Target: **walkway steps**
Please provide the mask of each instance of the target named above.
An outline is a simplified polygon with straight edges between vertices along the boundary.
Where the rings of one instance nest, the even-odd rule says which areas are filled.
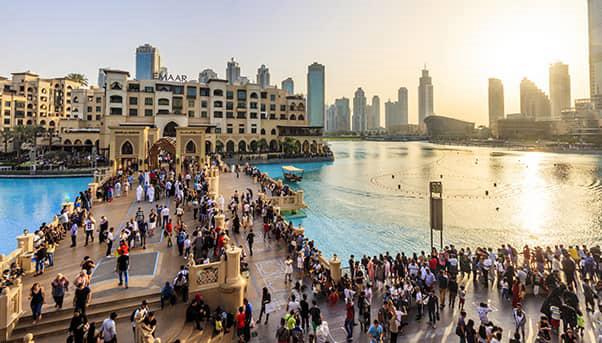
[[[179,333],[170,337],[167,341],[172,342],[178,340],[182,343],[189,343],[202,342],[206,343],[231,342],[233,337],[233,333],[235,329],[233,327],[227,334],[223,334],[212,337],[213,327],[209,323],[205,322],[205,329],[201,331],[195,329],[194,323],[186,323],[182,328]]]
[[[73,308],[64,308],[57,311],[51,311],[44,313],[41,322],[34,325],[33,320],[31,315],[27,315],[20,320],[12,334],[8,342],[21,342],[24,335],[28,333],[33,333],[36,339],[56,334],[64,331],[65,335],[71,319],[73,315]],[[157,291],[124,299],[101,302],[91,304],[87,310],[87,317],[90,322],[95,322],[98,329],[104,319],[108,317],[110,313],[114,311],[118,314],[118,321],[123,320],[129,320],[131,314],[137,306],[139,306],[142,300],[146,300],[151,310],[156,311],[160,311],[160,296]]]

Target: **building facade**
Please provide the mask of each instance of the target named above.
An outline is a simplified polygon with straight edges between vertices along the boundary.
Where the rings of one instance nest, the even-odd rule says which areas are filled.
[[[157,77],[160,72],[161,64],[160,60],[160,56],[158,48],[154,47],[149,44],[145,44],[136,48],[136,73],[135,78],[138,80],[150,80]]]
[[[372,96],[372,101],[367,112],[368,117],[367,118],[367,129],[372,130],[380,128],[380,98],[376,95]]]
[[[551,108],[549,99],[547,95],[537,87],[535,83],[525,78],[521,81],[520,88],[520,100],[521,114],[528,118],[530,118],[539,121],[551,119]]]
[[[559,62],[551,65],[549,69],[549,85],[551,109],[551,119],[560,119],[562,111],[571,108],[571,85],[568,65]]]
[[[336,118],[336,106],[333,104],[329,105],[327,105],[326,114],[326,132],[335,132],[337,131]]]
[[[588,0],[588,12],[589,34],[589,60],[590,82],[590,96],[596,110],[602,109],[602,0]]]
[[[397,103],[399,112],[400,120],[400,125],[405,125],[409,124],[408,105],[408,89],[405,87],[400,87],[398,90],[398,99]]]
[[[350,118],[351,116],[349,99],[345,97],[335,99],[336,131],[347,132],[351,131]]]
[[[423,127],[424,123],[424,119],[428,116],[433,115],[434,111],[434,92],[431,75],[430,77],[429,72],[426,68],[422,70],[422,74],[419,80],[418,95],[418,124]]]
[[[367,128],[366,113],[366,98],[363,90],[360,86],[354,94],[353,103],[352,129],[352,131],[360,133],[364,132]]]
[[[199,73],[198,81],[201,83],[207,83],[209,80],[218,78],[218,75],[214,70],[210,69],[205,69]]]
[[[282,81],[281,84],[281,89],[282,89],[288,93],[286,94],[293,95],[294,95],[294,82],[292,78],[290,77],[288,77],[288,78]]]
[[[325,69],[324,65],[315,62],[308,66],[307,83],[307,98],[308,106],[309,126],[324,127],[325,90]]]
[[[237,82],[240,82],[241,77],[241,73],[239,63],[234,60],[234,58],[231,58],[231,60],[227,62],[226,75],[226,79],[229,84],[233,84]]]
[[[494,137],[498,137],[497,125],[498,121],[504,118],[505,113],[504,104],[504,93],[503,84],[501,80],[493,78],[489,78],[488,97],[489,121],[489,127]]]
[[[433,138],[440,139],[458,139],[470,137],[474,134],[474,123],[460,120],[454,118],[437,115],[430,115],[425,120],[428,135]]]

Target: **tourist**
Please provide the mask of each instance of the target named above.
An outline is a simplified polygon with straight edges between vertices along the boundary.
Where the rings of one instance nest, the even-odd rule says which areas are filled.
[[[114,229],[112,226],[108,231],[106,235],[106,239],[105,240],[107,244],[107,248],[106,251],[105,256],[110,256],[112,248],[113,243],[115,239],[114,236]]]
[[[460,316],[459,318],[458,318],[455,330],[456,335],[460,337],[460,343],[466,343],[467,330],[466,319],[466,312],[462,310],[461,309]]]
[[[161,213],[163,227],[161,228],[165,229],[165,227],[168,222],[170,214],[170,210],[168,204],[161,209],[160,215]]]
[[[139,183],[136,189],[136,201],[139,203],[143,201],[144,199],[144,188],[143,188],[141,183]]]
[[[30,293],[29,297],[30,301],[30,306],[32,313],[33,325],[37,324],[41,320],[42,316],[42,307],[45,302],[45,295],[43,287],[37,282],[35,282],[30,289]]]
[[[285,263],[285,284],[287,284],[287,282],[292,282],[293,265],[292,267],[293,262],[289,254],[286,259],[284,263]]]
[[[355,313],[354,306],[353,302],[351,298],[347,298],[346,301],[346,315],[344,325],[344,327],[347,333],[347,341],[352,341],[353,331],[354,322],[355,318]]]
[[[70,323],[68,331],[73,343],[84,343],[84,336],[88,328],[88,321],[86,316],[82,313],[80,309],[75,309],[73,316]]]
[[[173,246],[172,238],[173,230],[173,225],[171,219],[167,219],[166,222],[164,230],[164,234],[167,239],[167,246],[168,248]]]
[[[200,331],[203,330],[201,324],[209,314],[208,306],[205,303],[201,295],[197,293],[194,298],[190,305],[189,305],[187,309],[186,316],[187,321],[194,321],[195,323],[196,329]]]
[[[523,311],[521,303],[518,303],[516,308],[513,311],[513,315],[515,323],[515,332],[519,333],[522,335],[522,339],[526,341],[525,330],[525,326],[527,321],[526,318],[526,313]]]
[[[436,328],[436,323],[439,319],[439,301],[437,296],[432,290],[427,299],[427,308],[429,316],[429,323],[431,324],[432,328]]]
[[[83,259],[82,263],[80,265],[83,271],[84,269],[89,277],[92,273],[92,271],[96,266],[94,262],[89,256],[85,256]]]
[[[87,218],[86,218],[84,222],[85,242],[85,246],[87,246],[89,241],[94,242],[94,238],[93,236],[95,228],[95,220],[92,215],[93,214],[89,214]]]
[[[181,265],[180,270],[177,274],[173,281],[174,287],[176,294],[181,294],[183,302],[187,302],[188,298],[189,272],[187,268],[183,265]]]
[[[138,343],[142,341],[142,334],[141,330],[138,330],[138,324],[142,322],[149,312],[150,311],[146,300],[142,300],[141,304],[134,310],[130,316],[130,320],[134,337],[134,342]]]
[[[488,314],[493,311],[488,307],[489,306],[485,303],[481,302],[478,307],[477,310],[478,315],[480,320],[482,324],[489,324]]]
[[[290,333],[287,327],[286,326],[286,320],[283,318],[281,318],[280,323],[280,325],[276,332],[275,337],[278,343],[290,343]]]
[[[148,227],[148,235],[149,237],[153,237],[154,236],[157,224],[157,215],[154,209],[151,209],[149,216]]]
[[[154,337],[156,329],[157,322],[153,312],[149,311],[145,317],[141,320],[137,322],[137,328],[140,332],[139,339],[136,343],[154,343],[155,339]]]
[[[235,318],[237,331],[237,335],[239,342],[245,342],[246,316],[244,312],[244,308],[245,307],[241,306],[238,309],[238,313],[237,313]]]
[[[117,343],[117,336],[116,325],[115,321],[117,318],[117,312],[111,312],[108,318],[104,319],[101,326],[100,331],[100,335],[104,343]]]
[[[55,302],[55,308],[62,309],[65,292],[69,291],[68,290],[69,282],[65,276],[60,273],[58,273],[55,279],[51,282],[52,291],[52,295]]]
[[[270,312],[266,312],[266,306],[271,303],[271,295],[267,287],[263,287],[262,294],[261,307],[260,314],[259,318],[256,323],[258,324],[261,323],[261,320],[264,313],[266,314],[266,317],[264,325],[267,325],[268,323]]]
[[[82,282],[77,287],[73,299],[73,305],[76,310],[80,310],[81,314],[86,315],[86,309],[89,304],[91,300],[91,290],[87,284]]]
[[[372,324],[368,330],[368,334],[370,338],[370,343],[378,343],[382,342],[384,335],[383,327],[380,324],[378,320],[374,320]]]
[[[312,307],[310,310],[311,319],[313,332],[316,333],[316,329],[320,324],[322,320],[321,311],[317,304],[316,300],[312,300]]]
[[[255,235],[252,228],[251,228],[247,235],[246,239],[248,243],[249,250],[250,256],[253,256],[253,247],[254,239]]]
[[[78,230],[78,226],[76,222],[73,222],[70,229],[71,243],[71,247],[76,247],[77,236]]]
[[[35,257],[36,263],[35,268],[36,272],[35,272],[34,276],[37,276],[43,274],[45,269],[45,265],[47,258],[47,248],[46,243],[42,243],[38,249],[36,250],[34,255]]]
[[[164,302],[168,301],[172,304],[170,305],[175,305],[176,303],[176,295],[175,291],[173,287],[169,281],[166,281],[164,286],[162,287],[161,292],[161,300],[160,298],[161,309],[165,308],[164,307]]]
[[[98,233],[98,241],[101,242],[106,242],[106,236],[108,232],[109,226],[109,222],[105,216],[101,216]]]
[[[118,286],[124,285],[124,289],[128,289],[129,269],[130,265],[130,261],[129,254],[125,253],[120,253],[116,260],[115,272],[117,272],[119,281]]]

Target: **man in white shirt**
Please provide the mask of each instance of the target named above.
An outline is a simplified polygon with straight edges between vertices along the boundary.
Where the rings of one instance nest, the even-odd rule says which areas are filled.
[[[167,224],[169,218],[170,212],[169,208],[168,206],[164,206],[161,211],[161,215],[163,219],[162,222],[162,226],[164,230],[166,224]]]
[[[105,343],[113,343],[117,342],[116,324],[115,323],[117,316],[116,312],[112,312],[108,318],[104,320],[100,329],[101,336]]]

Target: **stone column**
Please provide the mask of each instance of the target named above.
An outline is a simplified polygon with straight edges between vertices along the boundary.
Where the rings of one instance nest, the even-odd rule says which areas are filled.
[[[226,271],[226,284],[230,285],[234,285],[241,281],[240,268],[240,261],[241,249],[235,246],[231,246],[226,249],[227,260]]]
[[[34,248],[34,234],[30,233],[25,234],[25,232],[23,235],[17,236],[18,246],[18,247],[22,248],[22,253],[28,253],[33,252]]]
[[[214,216],[215,218],[215,226],[221,228],[222,230],[222,232],[225,228],[225,215],[223,214],[219,214]]]
[[[277,218],[281,213],[281,210],[279,206],[275,206],[273,207],[274,213],[274,214]]]
[[[339,282],[341,278],[341,262],[339,258],[338,258],[336,254],[334,254],[332,258],[331,258],[329,262],[330,268],[330,273],[332,278],[334,282]]]

